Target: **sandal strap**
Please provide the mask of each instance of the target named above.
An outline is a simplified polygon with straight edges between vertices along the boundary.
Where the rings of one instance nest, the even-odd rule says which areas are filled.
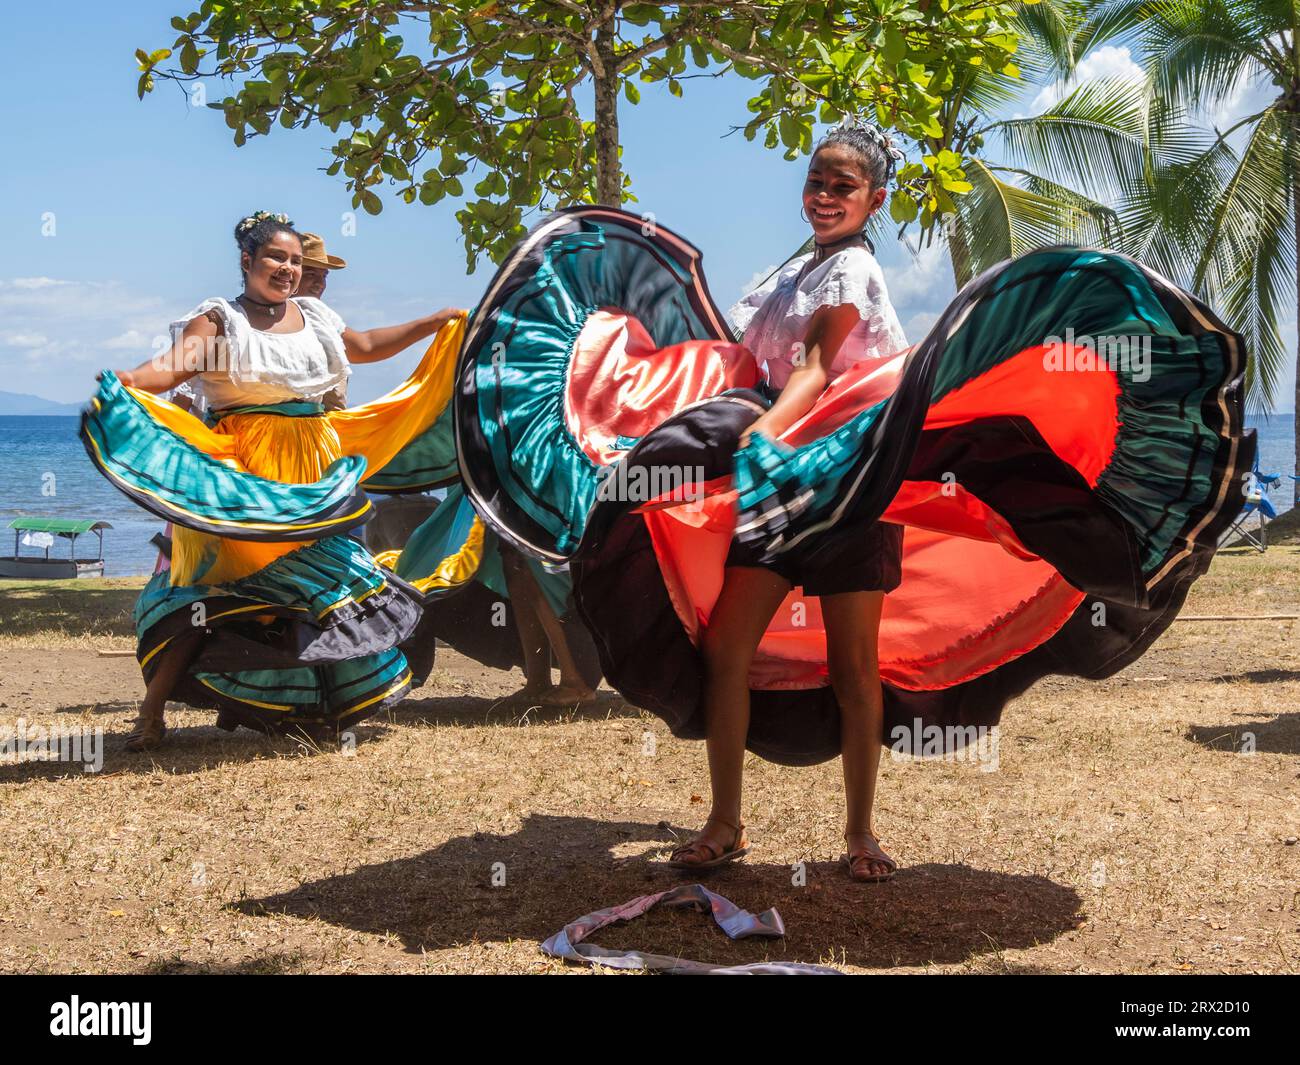
[[[706,826],[711,821],[721,824],[732,830],[733,849],[739,846],[745,834],[745,830],[746,826],[742,823],[738,824],[734,824],[723,818],[710,816],[706,821]]]
[[[696,848],[704,849],[708,861],[715,860],[729,851],[739,850],[744,840],[744,825],[735,825],[723,818],[711,815],[706,819],[705,828],[711,822],[719,823],[733,830],[733,834],[731,846],[720,845],[704,837],[702,832],[693,839],[674,849],[671,855],[672,860],[676,860],[678,855]]]
[[[862,852],[855,854],[850,853],[848,857],[850,866],[855,866],[860,863],[875,863],[885,865],[891,870],[896,870],[897,866],[894,860],[884,853],[876,854]]]
[[[698,837],[674,849],[671,853],[671,860],[677,860],[679,855],[695,852],[703,852],[706,861],[715,860],[724,853],[724,849],[703,837]]]
[[[848,857],[850,866],[863,861],[880,863],[888,866],[891,871],[897,871],[897,862],[884,851],[878,838],[868,831],[859,833],[845,833],[845,841],[849,848]],[[864,837],[870,841],[868,845],[855,852],[853,847],[849,840],[850,835],[857,837]]]

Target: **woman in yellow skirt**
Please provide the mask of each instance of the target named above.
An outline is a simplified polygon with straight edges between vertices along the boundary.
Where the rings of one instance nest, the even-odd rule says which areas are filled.
[[[449,309],[398,326],[356,331],[318,299],[292,296],[302,276],[302,241],[286,216],[257,212],[235,226],[244,289],[236,299],[209,298],[173,325],[171,350],[130,371],[101,373],[99,392],[83,416],[82,439],[100,471],[139,504],[176,524],[170,571],[156,575],[137,603],[136,624],[146,693],[129,749],[146,750],[162,743],[167,698],[218,709],[220,727],[247,726],[270,731],[334,732],[404,697],[412,675],[398,644],[410,637],[420,616],[420,593],[381,567],[347,531],[369,518],[372,507],[361,485],[429,426],[448,404],[454,356],[463,334],[465,311]],[[434,334],[439,335],[407,383],[374,404],[326,413],[321,400],[346,380],[352,363],[381,361]],[[196,377],[208,402],[207,423],[156,397]]]

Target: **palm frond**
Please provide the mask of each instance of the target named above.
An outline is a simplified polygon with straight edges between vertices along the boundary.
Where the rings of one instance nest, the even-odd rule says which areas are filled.
[[[1002,137],[1009,157],[1055,177],[1097,198],[1111,197],[1131,177],[1142,172],[1147,165],[1148,97],[1144,83],[1114,78],[1085,82],[1052,107],[1038,115],[1001,121],[993,127]]]
[[[1212,206],[1230,178],[1238,160],[1226,140],[1214,140],[1188,159],[1164,160],[1125,184],[1118,202],[1119,227],[1123,238],[1117,248],[1188,288],[1195,288],[1197,268],[1211,222]]]
[[[1295,301],[1296,246],[1293,209],[1296,177],[1300,170],[1296,116],[1270,110],[1253,129],[1233,173],[1212,205],[1194,280],[1197,291],[1244,337],[1251,357],[1247,379],[1249,403],[1255,409],[1268,409],[1289,352],[1280,335],[1281,310]]]
[[[1015,18],[1015,25],[1020,38],[1015,60],[1025,80],[1036,83],[1067,76],[1080,58],[1078,32],[1086,21],[1087,5],[1079,0],[1043,0],[1037,3],[1020,5]]]
[[[1261,0],[1121,0],[1096,4],[1079,37],[1093,47],[1109,42],[1133,44],[1140,50],[1150,75],[1166,98],[1193,107],[1210,107],[1230,97],[1244,81],[1264,73],[1285,74],[1285,59],[1268,41],[1290,30],[1295,20],[1287,5]]]
[[[982,158],[967,160],[966,175],[973,189],[959,198],[949,237],[955,276],[959,285],[996,263],[1034,249],[1074,240],[1098,219],[1086,205],[1092,203],[1075,192],[1062,197],[1062,187],[1030,174],[1027,180],[1037,180],[1042,191],[1003,178],[1017,176],[1014,171],[992,166]]]
[[[1075,243],[1090,246],[1119,249],[1124,242],[1120,216],[1114,208],[1044,176],[1021,170],[1020,175],[1024,187],[1033,194],[1058,203],[1069,210],[1062,210],[1061,217],[1065,223],[1052,243]]]

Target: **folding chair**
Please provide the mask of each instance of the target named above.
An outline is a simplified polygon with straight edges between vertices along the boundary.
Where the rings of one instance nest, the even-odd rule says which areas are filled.
[[[1220,539],[1219,546],[1223,546],[1236,536],[1261,553],[1267,549],[1267,523],[1277,518],[1277,512],[1267,493],[1281,481],[1281,474],[1262,474],[1256,464],[1246,490],[1246,500],[1243,509],[1233,523]],[[1260,516],[1258,526],[1252,531],[1245,524],[1251,515],[1256,513]]]

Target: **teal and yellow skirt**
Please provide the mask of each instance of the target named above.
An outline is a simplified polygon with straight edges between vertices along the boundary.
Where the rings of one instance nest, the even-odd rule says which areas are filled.
[[[93,463],[109,481],[147,510],[174,524],[171,568],[153,577],[136,605],[137,656],[147,681],[172,640],[199,627],[206,633],[196,656],[171,697],[194,706],[217,709],[222,726],[242,725],[263,731],[348,726],[398,701],[422,678],[403,649],[416,634],[425,603],[422,591],[381,564],[350,535],[373,511],[367,491],[413,491],[448,482],[457,476],[448,428],[453,365],[465,330],[463,315],[444,325],[405,384],[373,403],[333,413],[302,402],[228,412],[211,426],[156,396],[124,386],[108,372],[82,418],[81,436]]]

